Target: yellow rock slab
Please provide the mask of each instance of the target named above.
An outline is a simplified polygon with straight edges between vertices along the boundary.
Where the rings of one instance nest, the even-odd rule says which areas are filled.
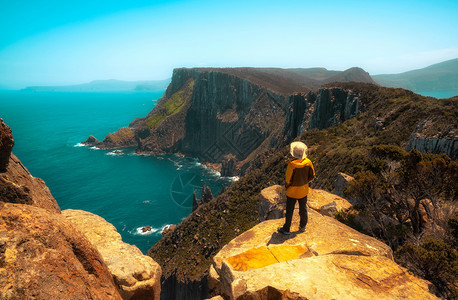
[[[271,247],[263,246],[254,248],[234,256],[229,257],[225,259],[226,263],[233,269],[237,271],[246,271],[250,269],[259,269],[275,263],[297,259],[308,253],[308,248],[304,245],[294,245],[292,246],[279,246]]]

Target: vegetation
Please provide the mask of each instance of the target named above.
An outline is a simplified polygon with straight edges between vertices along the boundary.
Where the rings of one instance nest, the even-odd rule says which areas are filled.
[[[161,123],[166,118],[172,115],[176,114],[181,111],[185,104],[190,98],[193,90],[194,80],[190,80],[185,84],[184,88],[183,88],[176,92],[168,99],[164,102],[159,104],[160,106],[157,111],[153,114],[146,120],[146,124],[148,128],[153,129],[157,128]]]
[[[134,131],[130,128],[126,127],[124,127],[113,133],[109,133],[105,138],[103,142],[110,145],[112,144],[117,145],[123,145],[127,143],[135,142],[135,135]]]

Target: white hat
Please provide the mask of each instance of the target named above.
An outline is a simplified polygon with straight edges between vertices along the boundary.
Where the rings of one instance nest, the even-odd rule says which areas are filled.
[[[303,159],[307,157],[307,147],[304,143],[300,142],[292,142],[290,146],[290,152],[292,156],[298,159]]]

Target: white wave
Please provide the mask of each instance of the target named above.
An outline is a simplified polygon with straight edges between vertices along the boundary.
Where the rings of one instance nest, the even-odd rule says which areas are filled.
[[[87,145],[82,143],[78,143],[73,146],[74,147],[87,147]]]
[[[90,147],[90,149],[95,150],[101,150],[101,149],[95,146],[91,146],[93,147]]]
[[[133,233],[135,235],[150,235],[159,231],[160,230],[159,228],[155,228],[151,227],[151,230],[143,232],[143,228],[147,226],[142,226],[137,228],[136,228]]]
[[[165,229],[167,229],[172,225],[174,224],[167,224],[163,226],[161,230],[161,234]]]
[[[117,156],[125,154],[121,151],[119,150],[116,150],[106,153],[106,155]]]

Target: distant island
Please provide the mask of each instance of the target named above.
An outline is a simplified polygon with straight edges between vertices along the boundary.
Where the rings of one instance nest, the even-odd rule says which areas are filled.
[[[27,87],[21,90],[27,92],[48,92],[52,91],[63,92],[107,92],[130,91],[143,91],[162,90],[166,89],[171,80],[170,77],[169,79],[148,81],[125,81],[112,79],[108,80],[97,80],[82,84],[77,85],[57,86],[33,86]]]
[[[433,90],[437,91],[446,90],[458,90],[458,58],[454,59],[432,65],[425,68],[410,71],[398,74],[391,74],[371,75],[372,78],[379,84],[386,87],[403,88],[415,91],[420,91]]]

